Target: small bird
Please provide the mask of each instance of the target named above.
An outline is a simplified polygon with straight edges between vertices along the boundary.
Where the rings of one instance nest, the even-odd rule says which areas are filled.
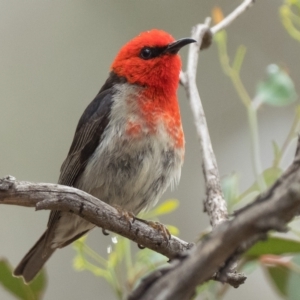
[[[176,40],[165,31],[154,29],[142,33],[131,40],[121,48],[112,64],[110,73],[108,78],[93,101],[87,106],[78,123],[73,141],[66,159],[62,165],[58,184],[76,187],[94,196],[111,205],[119,207],[136,215],[141,211],[150,208],[155,205],[167,188],[179,182],[184,156],[185,144],[177,95],[181,62],[178,52],[182,47],[196,41],[190,38]],[[14,271],[14,276],[22,276],[26,282],[30,282],[37,274],[56,249],[65,247],[85,234],[95,226],[73,213],[58,211],[51,211],[46,231],[24,257]]]

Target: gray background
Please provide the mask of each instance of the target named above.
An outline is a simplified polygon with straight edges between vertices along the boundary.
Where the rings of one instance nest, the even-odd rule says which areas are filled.
[[[60,166],[68,151],[78,119],[86,106],[93,98],[107,77],[110,65],[119,48],[126,42],[141,31],[158,28],[168,31],[176,38],[189,36],[192,25],[203,21],[210,13],[213,6],[217,4],[221,5],[225,14],[230,12],[241,1],[233,0],[214,1],[200,0],[179,1],[175,0],[129,1],[112,0],[108,1],[33,1],[1,0],[0,8],[0,176],[11,174],[22,180],[42,182],[57,182]],[[215,44],[201,55],[198,71],[198,84],[203,101],[214,149],[222,176],[238,170],[242,188],[248,187],[253,181],[249,135],[246,112],[235,92],[229,79],[222,75]],[[248,49],[242,73],[243,82],[253,97],[257,81],[263,78],[266,66],[271,63],[280,63],[288,69],[300,89],[299,43],[290,38],[280,23],[278,10],[281,0],[257,0],[255,6],[241,17],[228,29],[231,56],[239,44],[244,44]],[[179,187],[173,192],[168,191],[162,198],[179,198],[180,208],[171,215],[161,218],[162,223],[173,224],[180,228],[180,237],[191,242],[208,225],[208,219],[202,211],[203,181],[198,143],[189,107],[183,89],[179,88],[179,95],[186,140],[186,158]],[[47,265],[49,283],[45,299],[115,299],[108,284],[87,272],[73,272],[72,265],[74,251],[71,246],[56,252]],[[36,212],[32,209],[8,206],[0,206],[0,254],[15,265],[43,232],[48,218],[48,212]],[[271,140],[276,139],[280,144],[288,132],[293,116],[293,106],[281,109],[266,107],[260,110],[259,118],[263,167],[269,166],[272,160]],[[238,290],[230,289],[225,299],[279,299],[269,287],[261,270],[256,270]],[[88,236],[91,246],[104,255],[110,240],[97,229]],[[14,299],[0,288],[0,299]],[[181,54],[185,63],[186,49]]]

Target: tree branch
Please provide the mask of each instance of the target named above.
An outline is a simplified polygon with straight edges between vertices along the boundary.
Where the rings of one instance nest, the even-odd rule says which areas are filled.
[[[184,86],[191,108],[199,140],[203,163],[202,164],[203,171],[206,189],[206,197],[204,200],[204,210],[208,215],[213,228],[220,224],[228,219],[227,205],[222,192],[220,181],[220,177],[216,159],[214,154],[208,129],[205,115],[201,100],[197,86],[196,79],[198,64],[199,51],[210,46],[213,35],[226,27],[241,14],[254,3],[254,0],[244,0],[236,9],[219,23],[209,30],[210,18],[205,19],[205,24],[198,24],[192,28],[192,37],[198,42],[190,45],[189,49],[187,67],[186,72],[181,72],[180,77],[180,83]],[[235,286],[244,283],[246,276],[235,272],[235,267],[236,263],[233,259],[230,264],[228,263],[226,267],[227,272],[226,276],[228,283],[232,277],[237,280]],[[214,276],[216,280],[223,280],[225,279],[219,278],[220,274],[218,271]]]
[[[189,45],[187,68],[186,72],[181,72],[180,77],[180,83],[184,86],[191,108],[200,144],[203,162],[203,168],[206,190],[206,197],[204,200],[204,209],[207,213],[209,217],[211,225],[215,227],[226,220],[228,215],[226,202],[223,196],[220,183],[220,177],[215,155],[214,154],[210,138],[204,111],[196,82],[196,76],[198,65],[199,49],[207,48],[211,42],[212,35],[226,27],[241,14],[254,3],[254,0],[244,0],[236,9],[219,23],[210,29],[209,30],[210,18],[207,18],[204,24],[199,24],[193,27],[192,30],[191,37],[198,42]]]
[[[228,261],[234,256],[234,260],[245,251],[254,243],[261,239],[266,238],[266,233],[271,230],[285,232],[287,223],[295,216],[299,214],[300,210],[300,140],[299,138],[296,156],[294,162],[286,172],[264,193],[257,197],[253,203],[238,212],[233,220],[224,222],[219,226],[213,230],[211,234],[207,237],[180,260],[176,260],[167,268],[160,271],[161,275],[157,273],[153,280],[147,282],[148,278],[143,282],[139,288],[139,295],[136,290],[129,298],[131,300],[141,299],[146,300],[155,299],[160,300],[182,300],[191,298],[197,285],[203,283],[224,266],[224,262]],[[226,265],[225,272],[221,272],[220,278],[226,278]]]
[[[220,177],[215,156],[213,150],[209,134],[204,111],[199,93],[196,82],[196,73],[198,61],[199,51],[204,34],[209,30],[209,25],[207,20],[206,24],[199,24],[192,29],[192,38],[197,40],[197,43],[191,44],[189,48],[187,68],[185,75],[184,85],[192,111],[197,132],[199,138],[203,161],[202,165],[206,188],[206,197],[204,201],[204,208],[209,216],[211,225],[214,227],[221,223],[227,219],[227,212],[226,201],[224,200],[220,184]]]
[[[254,3],[254,0],[246,0],[230,14],[219,23],[210,29],[209,30],[210,18],[206,19],[205,24],[199,24],[193,27],[192,30],[191,37],[197,41],[189,46],[187,68],[186,72],[181,72],[180,77],[180,82],[185,88],[188,100],[189,100],[200,144],[203,161],[203,170],[206,188],[206,198],[204,201],[204,209],[207,213],[210,219],[210,223],[214,227],[226,220],[228,215],[226,203],[222,193],[220,182],[220,177],[216,160],[213,150],[210,138],[204,111],[196,82],[196,76],[198,64],[199,49],[204,48],[203,39],[211,41],[211,36],[222,29],[226,27],[249,7]],[[210,42],[204,46],[205,48],[209,46]]]
[[[114,208],[98,199],[78,189],[72,187],[55,184],[35,183],[20,181],[16,181],[14,177],[9,176],[0,180],[0,204],[6,204],[30,207],[36,207],[37,210],[48,209],[53,209],[71,212],[78,215],[97,226],[121,235],[137,243],[164,255],[171,259],[177,256],[192,247],[194,243],[188,243],[174,236],[167,240],[163,234],[152,227],[138,220],[129,223],[127,219],[121,216],[119,212]]]
[[[220,22],[211,28],[211,32],[214,34],[221,30],[225,29],[228,26],[238,17],[243,13],[250,7],[254,4],[255,0],[244,0],[238,7],[225,18]]]

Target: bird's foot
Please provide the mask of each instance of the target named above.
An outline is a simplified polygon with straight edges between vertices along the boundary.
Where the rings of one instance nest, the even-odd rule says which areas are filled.
[[[103,235],[107,235],[105,236],[109,235],[109,232],[106,231],[106,229],[102,228],[102,231]]]
[[[168,243],[171,238],[171,235],[169,231],[166,226],[160,223],[161,222],[149,221],[138,218],[135,218],[135,220],[138,220],[150,226],[162,234],[164,238]]]
[[[129,212],[125,210],[121,207],[117,205],[113,205],[113,206],[118,212],[120,216],[120,219],[125,219],[128,223],[131,230],[132,223],[134,223],[135,219],[136,219],[134,214],[131,212]]]
[[[120,216],[120,220],[122,218],[124,218],[128,223],[131,230],[132,223],[135,221],[135,217],[133,213],[126,211],[121,207],[117,205],[112,205],[117,211]],[[102,233],[107,236],[110,233],[104,228],[102,228]]]

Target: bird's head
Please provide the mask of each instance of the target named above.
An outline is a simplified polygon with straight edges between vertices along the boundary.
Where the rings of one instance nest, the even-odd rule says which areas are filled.
[[[176,41],[171,35],[166,32],[161,30],[154,29],[142,33],[123,46],[117,55],[112,65],[112,70],[119,76],[125,77],[129,83],[136,84],[143,86],[155,88],[161,88],[168,92],[176,91],[179,80],[179,75],[181,68],[181,60],[178,54],[178,52],[182,47],[196,41],[188,37]]]

